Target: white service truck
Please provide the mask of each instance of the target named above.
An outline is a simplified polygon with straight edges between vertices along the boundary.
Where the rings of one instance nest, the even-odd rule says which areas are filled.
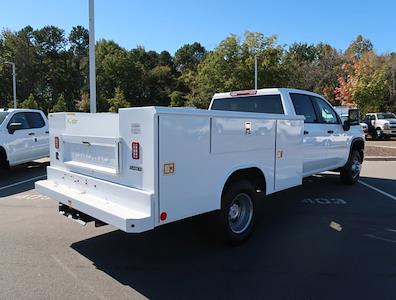
[[[29,109],[0,109],[0,168],[6,168],[31,161],[37,159],[49,156],[49,132],[47,119],[43,112],[39,110]]]
[[[233,242],[241,242],[247,238],[252,230],[255,213],[255,205],[259,194],[266,195],[302,184],[303,177],[329,170],[340,170],[342,182],[353,185],[358,179],[363,158],[364,138],[357,116],[357,111],[350,111],[350,119],[342,123],[340,118],[329,103],[319,95],[305,91],[288,89],[264,89],[217,94],[213,97],[209,110],[186,108],[149,107],[121,109],[118,114],[102,113],[93,114],[75,113],[50,113],[51,164],[48,168],[48,179],[36,182],[36,189],[60,203],[59,208],[61,213],[82,223],[93,221],[97,224],[110,224],[128,233],[140,233],[162,225],[196,215],[217,210],[226,235]]]

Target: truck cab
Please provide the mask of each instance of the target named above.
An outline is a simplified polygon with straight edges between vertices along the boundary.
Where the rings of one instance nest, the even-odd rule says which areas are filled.
[[[28,162],[37,159],[44,157],[49,156],[49,132],[47,119],[43,112],[39,110],[27,109],[0,109],[0,167],[5,168]]]
[[[305,177],[325,171],[330,170],[336,170],[342,168],[347,163],[353,148],[358,150],[360,164],[363,160],[364,138],[364,134],[357,119],[351,126],[345,126],[345,123],[337,113],[333,107],[325,98],[318,94],[303,90],[282,88],[276,88],[272,89],[264,89],[215,94],[210,104],[209,110],[219,110],[253,112],[264,113],[279,114],[292,116],[301,115],[305,117],[304,124],[303,144],[304,150],[303,175]]]

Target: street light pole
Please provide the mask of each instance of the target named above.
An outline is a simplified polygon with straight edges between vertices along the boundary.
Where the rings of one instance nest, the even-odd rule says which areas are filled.
[[[255,90],[257,90],[258,86],[258,78],[257,80],[258,74],[258,66],[257,57],[257,53],[254,57],[255,67]]]
[[[95,26],[94,15],[94,0],[89,0],[89,71],[90,93],[90,113],[96,113],[96,74],[95,53],[95,31],[94,24]]]
[[[14,106],[15,110],[17,108],[16,91],[16,68],[15,63],[6,61],[5,63],[11,65],[12,67],[13,84],[13,96]]]

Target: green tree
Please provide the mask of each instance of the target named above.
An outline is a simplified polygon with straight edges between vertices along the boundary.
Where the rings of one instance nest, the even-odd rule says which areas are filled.
[[[186,102],[185,96],[182,92],[178,91],[174,91],[169,95],[170,99],[170,106],[175,107],[181,107],[185,105],[185,100]]]
[[[52,106],[51,112],[63,112],[67,111],[67,107],[66,103],[65,98],[62,94],[57,100],[53,107]]]
[[[250,89],[254,87],[254,58],[257,54],[259,63],[259,71],[258,80],[260,88],[272,86],[280,86],[283,80],[285,73],[283,67],[280,62],[283,56],[283,48],[277,45],[277,41],[276,36],[265,37],[263,34],[255,32],[246,32],[242,41],[237,35],[231,35],[221,42],[212,52],[208,53],[198,67],[196,75],[188,76],[188,83],[192,89],[191,93],[187,96],[188,100],[187,104],[202,108],[207,108],[213,93],[235,90]]]
[[[200,44],[200,43],[196,42],[192,44],[186,44],[177,50],[175,54],[174,60],[177,70],[181,72],[184,72],[188,70],[192,71],[196,71],[198,65],[203,59],[207,53],[206,49]]]
[[[90,108],[90,101],[89,96],[87,92],[82,92],[81,95],[81,99],[75,101],[75,106],[78,111],[85,112],[89,112]]]
[[[108,100],[110,108],[109,111],[112,112],[119,112],[117,111],[121,108],[125,108],[130,106],[128,102],[125,97],[124,93],[120,87],[115,88],[115,92],[114,97]]]
[[[31,93],[27,99],[22,102],[21,102],[20,106],[21,108],[32,109],[39,109],[39,106],[32,93]]]
[[[373,51],[373,45],[371,41],[365,38],[361,35],[358,35],[355,39],[349,46],[346,51],[347,54],[356,59],[360,59],[363,54],[367,52]]]
[[[389,87],[386,74],[387,74],[387,66],[372,52],[367,52],[362,54],[360,60],[355,62],[353,74],[350,78],[352,85],[351,87],[352,97],[358,106],[363,112],[383,110],[385,109],[386,103],[389,98]]]

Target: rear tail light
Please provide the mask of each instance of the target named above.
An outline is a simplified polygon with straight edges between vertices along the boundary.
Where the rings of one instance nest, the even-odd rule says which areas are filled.
[[[59,141],[59,137],[55,137],[54,139],[54,143],[55,149],[57,149],[58,150],[60,145]]]
[[[138,160],[139,158],[140,160],[140,146],[139,142],[132,142],[132,159]]]

